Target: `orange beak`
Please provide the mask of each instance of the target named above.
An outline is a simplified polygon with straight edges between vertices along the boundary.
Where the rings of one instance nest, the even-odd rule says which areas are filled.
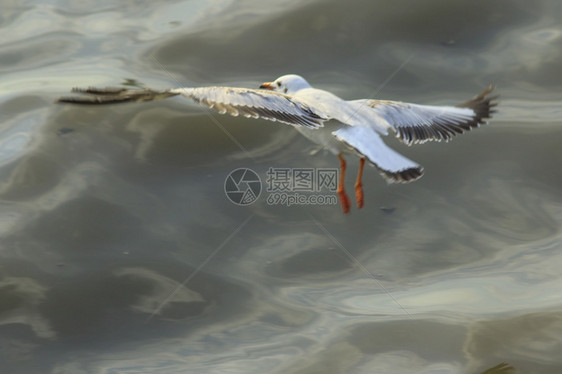
[[[262,84],[258,87],[261,89],[274,90],[275,86],[274,88],[273,82],[266,82]]]

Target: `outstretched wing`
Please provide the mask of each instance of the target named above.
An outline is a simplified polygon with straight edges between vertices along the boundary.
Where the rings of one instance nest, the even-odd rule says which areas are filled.
[[[242,115],[246,117],[259,118],[276,121],[295,126],[304,126],[312,128],[322,127],[325,119],[303,102],[288,95],[267,90],[258,90],[229,87],[204,87],[200,88],[182,88],[159,91],[148,89],[131,90],[123,88],[106,88],[102,89],[92,88],[83,89],[75,88],[72,92],[86,95],[62,97],[57,102],[76,104],[109,104],[158,100],[178,95],[182,95],[210,108],[217,110],[221,114],[227,113],[234,116]]]
[[[296,126],[304,126],[314,128],[323,127],[323,122],[328,120],[316,113],[313,109],[303,102],[289,95],[267,90],[259,90],[243,88],[227,87],[202,87],[200,88],[182,88],[170,90],[171,92],[179,93],[200,103],[216,110],[222,114],[227,113],[234,116],[242,115],[251,118],[261,118],[273,121],[277,121]]]
[[[368,107],[387,122],[395,131],[398,138],[408,145],[430,141],[450,141],[455,135],[460,134],[486,123],[485,119],[490,118],[497,104],[494,100],[498,97],[488,97],[494,88],[490,86],[484,91],[465,103],[455,106],[434,106],[413,104],[401,102],[380,100],[358,100],[350,102],[359,110]]]
[[[385,144],[375,130],[369,127],[363,126],[345,126],[332,133],[337,139],[344,142],[361,155],[366,157],[381,173],[381,174],[388,182],[399,182],[404,183],[413,181],[419,178],[423,175],[423,169],[420,165],[396,152]]]

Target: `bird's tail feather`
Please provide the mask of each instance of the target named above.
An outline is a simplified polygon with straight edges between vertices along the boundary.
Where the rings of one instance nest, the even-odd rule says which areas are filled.
[[[168,90],[139,89],[133,90],[125,88],[101,88],[90,87],[86,88],[73,88],[71,92],[82,95],[66,96],[61,97],[55,102],[59,103],[63,103],[89,105],[94,105],[113,104],[131,102],[140,102],[166,99],[166,98],[179,95],[179,93]]]
[[[423,167],[393,150],[385,144],[374,129],[364,126],[345,126],[332,133],[337,139],[344,142],[353,149],[360,155],[367,158],[368,161],[377,168],[382,176],[390,183],[405,183],[413,181],[419,178],[423,175]]]

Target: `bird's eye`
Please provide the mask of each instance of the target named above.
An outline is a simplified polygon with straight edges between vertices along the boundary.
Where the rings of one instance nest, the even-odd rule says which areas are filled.
[[[279,80],[277,83],[278,88],[279,87],[281,86],[281,82]]]

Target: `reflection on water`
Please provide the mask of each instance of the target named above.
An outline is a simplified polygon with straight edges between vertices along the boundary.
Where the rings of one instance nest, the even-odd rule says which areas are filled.
[[[79,3],[59,0],[45,4],[5,4],[0,20],[1,35],[0,68],[0,372],[17,373],[226,373],[373,373],[463,373],[561,373],[561,268],[562,176],[560,158],[562,29],[559,24],[560,4],[552,0],[484,2],[381,2],[293,1],[261,8],[255,1]],[[460,103],[490,83],[496,84],[502,100],[492,124],[448,143],[407,148],[391,138],[387,143],[424,165],[426,176],[414,184],[387,186],[373,169],[365,171],[366,208],[343,217],[337,205],[271,206],[261,200],[243,208],[230,203],[224,193],[224,179],[234,168],[249,167],[265,179],[268,168],[336,168],[338,159],[319,151],[292,129],[273,123],[221,116],[179,99],[102,108],[54,106],[53,101],[73,86],[129,84],[158,88],[218,84],[252,87],[285,73],[300,73],[314,84],[349,99],[373,96],[436,104]],[[357,162],[350,159],[350,176],[356,172]]]

